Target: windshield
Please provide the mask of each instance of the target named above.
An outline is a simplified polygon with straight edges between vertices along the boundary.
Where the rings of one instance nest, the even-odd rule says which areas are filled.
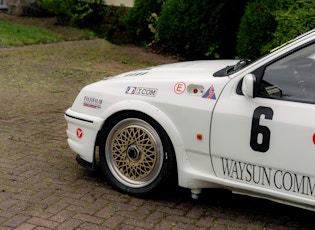
[[[253,61],[248,59],[242,59],[234,65],[228,66],[220,70],[215,73],[214,74],[215,77],[221,77],[228,76],[242,69],[251,63],[254,62],[254,59]],[[269,52],[257,59],[255,59],[255,61],[264,57],[287,45],[308,35],[315,32],[315,29],[313,29],[287,42],[273,49]]]

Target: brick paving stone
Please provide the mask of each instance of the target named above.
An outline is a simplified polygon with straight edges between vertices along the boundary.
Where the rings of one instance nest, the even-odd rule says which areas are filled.
[[[193,207],[193,208],[189,210],[189,211],[186,215],[186,217],[191,218],[199,218],[203,216],[204,214],[204,210],[200,207]]]
[[[64,209],[65,208],[69,206],[69,204],[63,203],[60,201],[57,202],[49,206],[46,211],[53,213],[57,213]]]
[[[206,228],[203,228],[198,226],[198,227],[192,224],[188,224],[181,222],[177,222],[176,227],[176,229],[187,230],[206,230]]]
[[[147,222],[155,223],[159,223],[162,219],[166,218],[167,214],[161,212],[155,211],[149,215],[146,219]]]
[[[150,228],[141,228],[143,227],[138,228],[132,225],[126,224],[122,224],[116,229],[119,230],[137,230],[140,229],[138,230],[142,229],[140,230],[148,229],[152,229]]]
[[[124,221],[124,225],[133,226],[135,228],[149,229],[153,229],[155,225],[154,223],[150,223],[143,221],[142,221],[138,219],[127,218],[125,222]]]
[[[116,211],[117,210],[115,206],[109,205],[106,206],[98,212],[97,211],[96,216],[100,217],[101,218],[106,218],[106,219],[110,217],[115,215]]]
[[[68,219],[57,227],[53,228],[57,230],[73,230],[75,229],[83,223],[85,221],[77,220],[79,219],[75,219],[69,218],[71,219]]]
[[[26,223],[22,223],[22,224],[15,228],[15,230],[32,230],[36,228],[38,226]]]
[[[215,219],[214,217],[208,216],[203,216],[205,217],[201,217],[200,220],[199,218],[197,224],[196,225],[201,227],[210,228],[210,227],[213,223]]]
[[[125,217],[120,217],[122,216],[114,215],[116,216],[112,216],[107,219],[104,224],[104,226],[105,226],[109,228],[113,228],[113,229],[120,226],[121,225],[122,225],[125,219]]]
[[[178,215],[167,215],[166,219],[182,223],[191,224],[193,224],[195,221],[195,219],[182,216]]]
[[[67,210],[63,210],[61,211],[55,215],[50,218],[50,220],[61,223],[67,220],[68,219],[73,217],[76,213],[77,212]]]
[[[96,224],[84,222],[84,223],[81,224],[80,227],[77,228],[77,230],[102,230],[106,229],[105,227],[98,224]],[[127,227],[126,230],[128,229]]]
[[[28,216],[18,215],[17,215],[15,216],[7,221],[7,222],[4,223],[5,226],[15,228],[22,224],[27,220],[30,218]]]
[[[180,209],[173,208],[162,206],[161,206],[157,208],[158,211],[170,214],[172,214],[185,215],[185,212],[187,211]]]
[[[175,229],[176,225],[177,224],[173,221],[167,220],[162,220],[156,227],[156,229],[161,230]]]
[[[129,211],[121,210],[116,212],[116,215],[120,215],[121,216],[126,217],[139,221],[143,221],[146,217],[145,213],[138,212],[134,211]]]
[[[26,221],[29,223],[35,225],[52,229],[56,228],[58,225],[58,223],[56,222],[45,219],[40,218],[36,217],[32,217],[32,218]]]
[[[104,223],[104,219],[102,218],[95,217],[90,215],[82,214],[75,214],[77,215],[73,216],[74,219],[78,219],[84,222],[87,222],[95,224],[99,224],[100,225],[103,221]]]

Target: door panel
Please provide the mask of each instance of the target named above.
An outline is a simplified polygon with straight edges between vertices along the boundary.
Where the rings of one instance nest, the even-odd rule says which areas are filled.
[[[311,94],[315,89],[315,79],[311,70],[314,60],[305,63],[304,59],[315,54],[315,45],[310,45],[267,66],[262,76],[258,76],[259,90],[257,97],[251,98],[238,94],[236,89],[242,78],[235,78],[227,85],[216,106],[214,111],[211,129],[211,141],[210,145],[212,162],[216,175],[225,179],[276,191],[294,195],[298,195],[315,200],[315,109],[314,100]],[[299,71],[303,66],[303,72],[298,81],[289,74],[292,69]],[[299,83],[304,82],[303,77],[308,79],[308,92]],[[277,91],[275,95],[266,90],[270,86]],[[302,59],[304,62],[296,62]],[[294,68],[297,64],[299,68]],[[276,71],[278,75],[273,75]],[[285,80],[280,80],[279,76]]]
[[[232,180],[236,180],[240,182],[291,193],[298,193],[302,195],[313,197],[315,196],[315,146],[314,142],[315,124],[315,110],[313,105],[257,98],[257,99],[250,100],[244,96],[237,95],[237,99],[229,98],[227,104],[223,103],[219,103],[216,107],[213,118],[213,122],[211,138],[211,153],[214,169],[217,176]]]

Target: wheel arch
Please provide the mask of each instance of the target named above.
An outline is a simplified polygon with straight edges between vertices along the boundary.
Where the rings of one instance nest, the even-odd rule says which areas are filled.
[[[183,146],[183,141],[181,136],[176,127],[169,117],[162,111],[158,108],[149,103],[141,101],[127,100],[129,101],[122,101],[111,106],[106,109],[102,114],[102,116],[105,120],[101,128],[98,133],[97,138],[97,145],[99,142],[99,138],[100,134],[104,129],[110,120],[111,119],[119,114],[130,112],[136,112],[144,114],[148,116],[157,122],[163,128],[170,140],[174,148],[177,146]]]
[[[184,143],[182,138],[177,128],[169,117],[161,110],[157,107],[147,102],[141,101],[127,100],[129,101],[122,101],[118,103],[114,104],[106,109],[102,115],[105,120],[102,127],[97,134],[96,145],[99,145],[100,138],[103,131],[106,126],[112,118],[122,113],[132,112],[131,111],[140,113],[144,114],[149,117],[155,121],[162,127],[169,139],[174,151],[177,168],[178,176],[181,177],[182,173],[180,172],[184,171],[184,167],[189,163],[187,155],[185,151]]]

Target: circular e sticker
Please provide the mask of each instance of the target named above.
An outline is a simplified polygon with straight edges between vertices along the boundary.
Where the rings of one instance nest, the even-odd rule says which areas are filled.
[[[175,84],[174,89],[175,93],[177,94],[181,94],[185,91],[186,87],[186,84],[183,82],[179,82]]]

